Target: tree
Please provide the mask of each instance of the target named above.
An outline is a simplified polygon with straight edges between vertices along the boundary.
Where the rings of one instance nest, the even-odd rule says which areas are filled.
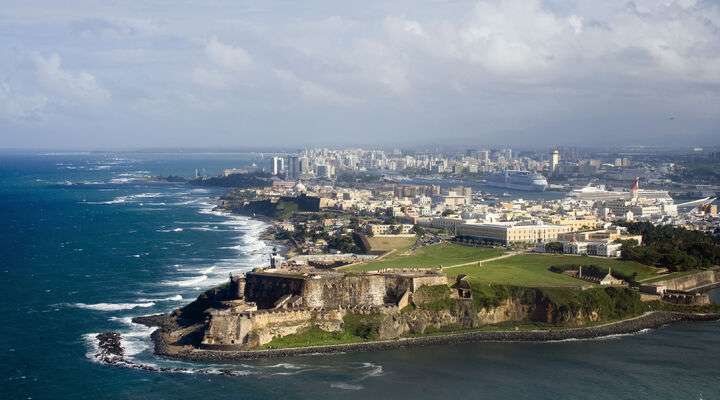
[[[550,253],[562,253],[563,251],[563,244],[559,242],[550,242],[545,244],[544,249],[545,247],[545,252]]]

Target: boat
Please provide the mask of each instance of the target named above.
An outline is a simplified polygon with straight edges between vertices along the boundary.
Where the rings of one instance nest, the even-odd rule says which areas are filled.
[[[508,170],[488,176],[485,181],[485,184],[489,186],[508,189],[526,191],[545,191],[548,186],[547,179],[541,174],[529,171],[511,170]]]
[[[661,202],[671,202],[673,201],[668,191],[651,189],[640,189],[639,184],[639,178],[635,178],[630,190],[607,190],[604,185],[593,186],[591,183],[582,188],[571,191],[569,196],[580,200],[597,201],[620,200],[629,200],[635,198],[649,200],[653,200]]]

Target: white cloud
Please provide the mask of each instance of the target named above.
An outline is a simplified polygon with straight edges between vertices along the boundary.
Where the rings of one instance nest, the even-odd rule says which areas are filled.
[[[344,95],[334,90],[317,83],[300,78],[292,71],[280,69],[275,69],[276,76],[289,85],[295,90],[297,90],[304,99],[313,102],[341,105],[348,105],[357,101],[351,97]]]
[[[204,49],[206,59],[201,65],[197,66],[193,69],[192,76],[194,82],[200,85],[215,89],[229,88],[238,84],[247,82],[247,76],[251,71],[254,64],[252,57],[243,48],[223,43],[219,41],[217,37],[213,36],[210,40],[206,42]]]
[[[19,2],[4,7],[0,20],[4,34],[0,43],[0,109],[1,119],[29,120],[52,112],[80,124],[89,104],[101,104],[113,98],[113,108],[94,107],[97,117],[133,116],[156,123],[185,111],[211,126],[224,128],[244,110],[242,121],[248,130],[270,127],[277,133],[288,127],[270,116],[278,106],[285,110],[284,122],[316,120],[321,106],[311,111],[303,105],[343,105],[342,115],[328,131],[345,124],[371,131],[434,130],[472,137],[482,125],[492,132],[556,124],[551,133],[567,121],[570,138],[593,139],[604,124],[622,129],[623,121],[634,119],[634,127],[647,126],[644,118],[660,109],[682,115],[673,125],[684,123],[683,132],[719,125],[717,106],[720,96],[720,4],[707,0],[480,0],[473,2],[368,1],[361,6],[322,1],[300,6],[269,0],[257,11],[237,2],[227,2],[221,7],[203,7],[194,1],[170,8],[151,2],[142,6],[114,3],[81,6],[48,2],[42,6]],[[592,127],[581,121],[583,115],[598,118]]]
[[[34,57],[36,73],[38,80],[42,86],[64,100],[89,104],[101,104],[110,100],[111,96],[110,92],[99,85],[94,75],[84,71],[75,72],[67,71],[62,67],[60,55],[53,54],[46,58],[39,54]]]
[[[252,60],[247,51],[240,47],[225,44],[219,41],[217,37],[212,37],[206,45],[205,50],[207,56],[212,63],[225,69],[238,71],[246,68],[252,64]]]
[[[14,92],[7,82],[0,82],[0,119],[15,122],[41,119],[43,110],[47,104],[48,99],[44,96],[40,95],[20,95]]]

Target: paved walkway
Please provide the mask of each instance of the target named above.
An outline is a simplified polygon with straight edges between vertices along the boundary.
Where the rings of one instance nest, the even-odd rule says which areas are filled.
[[[456,267],[467,266],[471,265],[482,266],[484,263],[498,260],[511,257],[520,254],[525,253],[522,251],[514,251],[516,252],[511,252],[498,256],[486,259],[468,262],[449,266],[442,267],[443,270]]]

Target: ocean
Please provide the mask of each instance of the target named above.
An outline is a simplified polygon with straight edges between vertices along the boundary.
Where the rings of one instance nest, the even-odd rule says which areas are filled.
[[[195,189],[182,184],[140,182],[135,178],[148,175],[192,175],[197,167],[209,174],[259,161],[258,156],[245,154],[127,153],[20,153],[0,152],[0,274],[2,330],[0,337],[1,399],[228,399],[309,398],[326,399],[395,398],[428,399],[454,397],[486,399],[705,399],[720,398],[720,324],[715,322],[672,325],[634,335],[622,335],[595,340],[546,343],[484,343],[423,347],[391,351],[310,356],[219,364],[195,364],[162,359],[151,354],[150,329],[129,322],[133,316],[169,311],[193,300],[202,291],[226,280],[229,273],[263,265],[272,249],[258,237],[267,226],[261,221],[212,211],[214,200],[223,190]],[[140,364],[179,367],[179,373],[160,373],[105,365],[94,361],[95,334],[109,330],[121,332],[128,356]],[[712,294],[720,301],[720,291]]]

